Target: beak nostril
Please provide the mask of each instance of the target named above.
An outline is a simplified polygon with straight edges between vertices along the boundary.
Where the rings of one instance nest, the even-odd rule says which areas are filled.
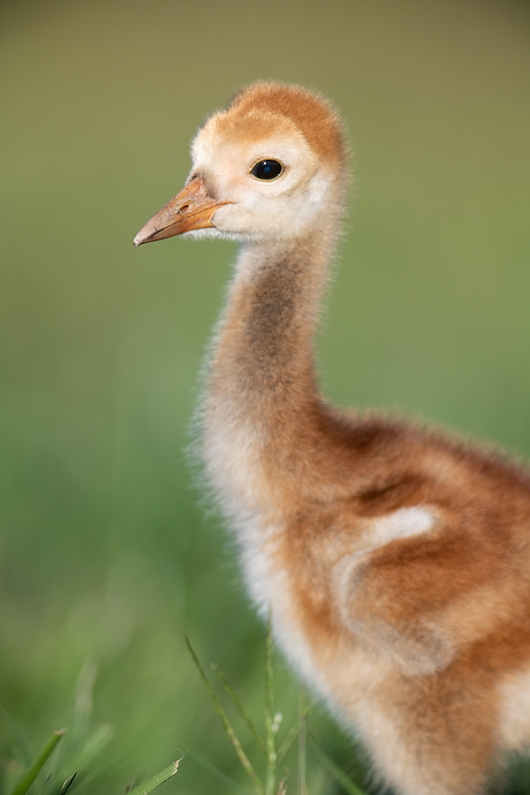
[[[218,208],[223,206],[228,202],[218,202],[206,191],[200,177],[196,178],[190,182],[157,213],[146,223],[135,239],[135,245],[140,245],[144,243],[164,239],[198,229],[214,228],[212,217]]]

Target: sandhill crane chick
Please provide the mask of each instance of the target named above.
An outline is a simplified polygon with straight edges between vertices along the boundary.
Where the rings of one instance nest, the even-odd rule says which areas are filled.
[[[207,390],[201,410],[203,458],[212,484],[237,538],[249,591],[261,614],[272,614],[275,638],[292,665],[362,739],[380,777],[404,795],[478,795],[484,793],[490,775],[509,751],[525,749],[530,739],[530,475],[525,469],[490,451],[412,424],[356,411],[346,413],[330,407],[320,396],[314,367],[313,342],[320,303],[341,222],[348,179],[347,149],[337,112],[319,94],[291,85],[258,82],[239,93],[226,108],[210,116],[192,144],[192,168],[185,188],[145,225],[134,240],[136,245],[177,235],[234,239],[241,243],[227,305],[215,335]]]

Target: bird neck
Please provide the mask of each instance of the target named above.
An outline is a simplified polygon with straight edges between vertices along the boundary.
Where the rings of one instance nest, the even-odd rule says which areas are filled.
[[[311,477],[305,466],[327,445],[322,420],[323,405],[319,397],[314,364],[313,341],[320,305],[334,243],[319,232],[295,241],[271,244],[247,244],[241,250],[225,313],[214,341],[208,392],[204,407],[204,453],[211,477],[219,492],[254,507],[261,503],[278,503],[281,492],[292,503],[292,490],[311,490]]]
[[[247,410],[258,413],[257,420],[268,407],[272,408],[271,400],[284,406],[298,404],[302,395],[306,397],[315,391],[313,360],[313,340],[323,288],[327,272],[327,261],[312,241],[304,241],[303,246],[295,241],[284,245],[259,245],[245,246],[240,254],[220,337],[215,364],[214,381],[220,376],[225,387],[228,376],[231,387],[248,397]],[[231,366],[230,374],[225,372],[226,365]]]

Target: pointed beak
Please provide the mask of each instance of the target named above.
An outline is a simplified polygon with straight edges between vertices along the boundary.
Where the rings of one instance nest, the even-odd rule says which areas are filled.
[[[146,223],[135,237],[133,242],[136,246],[182,234],[189,231],[214,227],[212,218],[216,210],[231,202],[218,202],[208,194],[202,177],[195,177],[157,213]]]

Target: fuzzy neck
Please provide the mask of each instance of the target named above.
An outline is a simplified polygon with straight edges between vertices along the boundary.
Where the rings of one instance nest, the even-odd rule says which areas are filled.
[[[295,403],[298,409],[300,400],[314,394],[315,384],[313,365],[313,340],[321,297],[326,277],[326,262],[312,241],[305,241],[304,245],[294,242],[289,245],[256,245],[243,247],[238,260],[236,274],[230,293],[228,308],[221,327],[214,363],[212,383],[213,388],[229,389],[239,396],[246,398],[245,409],[252,414],[254,421],[266,421],[267,410],[280,402],[284,409]]]
[[[227,307],[214,342],[208,393],[204,409],[204,451],[211,478],[218,493],[250,507],[266,504],[280,505],[286,498],[292,505],[295,491],[301,496],[314,488],[311,470],[325,452],[329,439],[324,427],[325,410],[318,394],[313,355],[313,339],[334,241],[313,233],[299,242],[245,245],[240,253]]]

